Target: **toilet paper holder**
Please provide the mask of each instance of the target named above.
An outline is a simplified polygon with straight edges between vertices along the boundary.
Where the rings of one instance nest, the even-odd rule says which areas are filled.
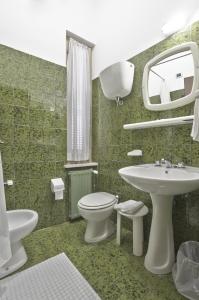
[[[51,190],[54,194],[55,192],[55,200],[63,200],[63,192],[65,188],[64,183],[62,179],[63,178],[53,178],[55,179],[51,179]]]

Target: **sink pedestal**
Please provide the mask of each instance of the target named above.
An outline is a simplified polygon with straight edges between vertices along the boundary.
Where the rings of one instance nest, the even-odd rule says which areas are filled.
[[[155,274],[166,274],[171,272],[173,264],[175,259],[174,250],[173,225],[172,224],[172,212],[173,196],[167,195],[159,195],[151,193],[150,195],[152,200],[153,210],[153,214],[151,227],[149,241],[148,250],[145,259],[145,265],[146,269]]]

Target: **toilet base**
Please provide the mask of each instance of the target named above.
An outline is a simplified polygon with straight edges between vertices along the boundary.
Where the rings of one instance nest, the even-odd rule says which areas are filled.
[[[107,238],[112,235],[115,231],[115,227],[113,222],[109,219],[101,221],[98,222],[94,221],[89,221],[87,222],[87,226],[84,238],[87,243],[96,243],[101,241]]]
[[[25,250],[23,246],[21,241],[19,241],[11,244],[12,256],[10,260],[2,267],[0,269],[0,279],[14,272],[24,265],[27,261],[27,255]]]

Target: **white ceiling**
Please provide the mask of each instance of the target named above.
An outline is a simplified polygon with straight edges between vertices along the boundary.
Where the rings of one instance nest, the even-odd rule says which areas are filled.
[[[199,5],[198,0],[139,0],[135,1],[131,0],[56,0],[0,0],[0,43],[56,63],[61,65],[65,65],[65,31],[67,29],[75,33],[96,44],[93,54],[93,78],[97,77],[99,72],[107,66],[119,60],[128,59],[164,38],[160,28],[168,21],[179,14],[183,14],[190,21],[194,17],[196,20],[198,16]]]

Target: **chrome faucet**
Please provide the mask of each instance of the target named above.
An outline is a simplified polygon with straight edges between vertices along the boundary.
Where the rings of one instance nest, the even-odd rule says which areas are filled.
[[[167,168],[172,168],[172,164],[169,160],[165,160],[163,157],[160,161],[156,161],[155,164],[155,166],[165,166]]]
[[[154,167],[155,166],[160,167],[161,166],[161,162],[159,160],[155,161]]]
[[[155,161],[155,164],[154,165],[158,167],[159,165],[159,167],[164,166],[167,168],[185,168],[185,164],[183,162],[179,162],[176,164],[172,164],[171,161],[167,160],[166,160],[163,158],[160,160]]]
[[[167,168],[172,168],[172,164],[169,160],[165,160],[164,158],[162,159],[161,160],[161,165],[163,165]]]
[[[180,162],[177,164],[177,168],[185,168],[185,166],[184,162]]]

